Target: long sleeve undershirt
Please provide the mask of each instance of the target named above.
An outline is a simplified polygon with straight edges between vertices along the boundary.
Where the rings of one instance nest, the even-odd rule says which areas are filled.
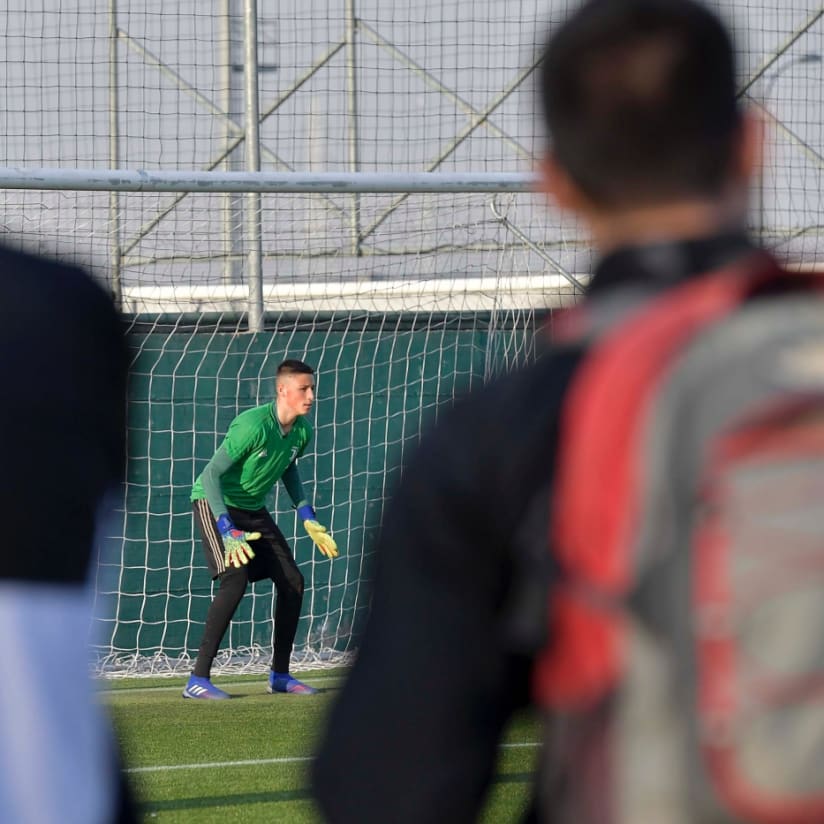
[[[216,519],[227,512],[227,506],[224,500],[220,480],[221,476],[235,463],[223,444],[216,452],[203,471],[201,476],[201,480],[206,498]],[[296,509],[307,503],[304,493],[300,476],[295,461],[285,471],[281,479]]]
[[[292,462],[281,477],[281,480],[285,487],[290,497],[295,508],[299,508],[308,503],[303,490],[302,483],[297,467],[297,462]]]

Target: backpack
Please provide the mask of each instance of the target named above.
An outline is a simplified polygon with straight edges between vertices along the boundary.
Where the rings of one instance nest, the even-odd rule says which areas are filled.
[[[537,659],[533,689],[546,723],[538,801],[543,821],[567,824],[821,824],[824,820],[824,297],[820,276],[782,272],[770,257],[759,252],[724,270],[708,273],[661,293],[623,292],[574,308],[560,331],[563,339],[587,343],[587,354],[574,377],[562,411],[559,461],[551,506],[551,552],[560,571],[549,598],[549,640]]]

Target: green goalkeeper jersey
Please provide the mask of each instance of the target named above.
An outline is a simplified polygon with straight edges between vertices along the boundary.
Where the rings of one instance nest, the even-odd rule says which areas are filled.
[[[284,435],[276,418],[275,406],[273,402],[243,412],[234,419],[221,446],[234,462],[219,478],[224,502],[233,507],[252,511],[264,507],[266,495],[270,492],[275,484],[303,453],[311,440],[312,429],[303,415],[296,418],[288,434]],[[193,502],[207,497],[201,474],[195,482],[191,496]]]

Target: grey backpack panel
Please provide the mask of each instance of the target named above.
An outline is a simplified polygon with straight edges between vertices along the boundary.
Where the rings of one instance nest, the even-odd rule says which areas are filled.
[[[815,796],[822,802],[821,817],[806,820],[824,822],[824,441],[789,456],[781,449],[805,432],[824,432],[824,314],[818,301],[795,295],[747,304],[693,342],[677,360],[651,406],[641,462],[643,483],[637,554],[639,587],[634,599],[637,620],[631,643],[631,665],[616,710],[616,795],[620,822],[723,824],[742,821],[770,821],[763,799],[803,800]],[[721,530],[729,598],[722,603],[696,604],[695,580],[701,563],[695,541],[709,529]],[[720,461],[716,452],[731,433],[751,428],[764,414],[773,439],[739,460]],[[735,697],[735,711],[718,713],[699,702],[699,684],[705,689],[729,689]],[[733,651],[734,667],[710,667],[699,650],[722,640]],[[709,762],[721,754],[747,792],[734,791],[710,774]]]

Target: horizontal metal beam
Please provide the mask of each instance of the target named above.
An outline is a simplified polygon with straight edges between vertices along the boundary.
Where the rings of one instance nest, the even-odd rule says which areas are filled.
[[[383,281],[336,280],[332,282],[310,281],[263,284],[264,311],[291,312],[347,311],[370,312],[457,312],[515,310],[540,310],[575,303],[576,292],[565,279],[556,274],[515,275],[464,278],[402,279]],[[168,286],[124,287],[123,310],[128,313],[164,313],[226,311],[243,311],[249,290],[243,284],[182,286],[178,284]],[[577,276],[588,281],[585,275]]]
[[[72,191],[225,193],[230,192],[291,193],[463,193],[520,192],[534,191],[538,185],[538,177],[533,174],[499,173],[302,173],[188,171],[160,171],[0,167],[0,189],[65,190]]]

